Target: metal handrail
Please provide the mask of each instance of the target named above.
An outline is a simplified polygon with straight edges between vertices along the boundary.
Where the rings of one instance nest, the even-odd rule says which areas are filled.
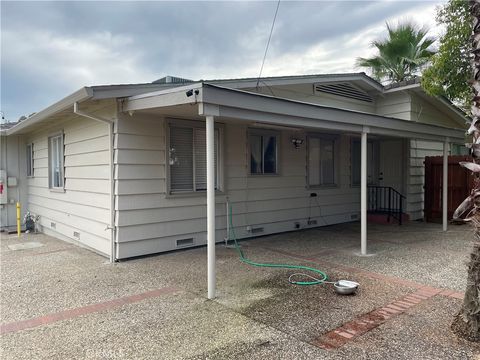
[[[368,185],[368,211],[372,213],[380,213],[387,214],[389,222],[390,217],[397,219],[400,225],[402,225],[403,201],[406,197],[392,187],[386,186],[382,186]]]

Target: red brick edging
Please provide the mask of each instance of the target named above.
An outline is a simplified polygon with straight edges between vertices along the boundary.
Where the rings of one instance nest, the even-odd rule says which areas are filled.
[[[47,325],[55,322],[69,319],[88,314],[101,311],[106,310],[141,301],[145,299],[152,298],[180,291],[181,290],[173,287],[166,287],[133,295],[126,296],[111,300],[80,307],[62,311],[30,319],[13,322],[0,325],[0,335],[36,327],[43,325]]]
[[[327,350],[335,349],[377,327],[382,324],[387,320],[400,314],[412,307],[442,292],[442,290],[430,287],[424,287],[404,297],[371,312],[360,316],[336,329],[326,333],[311,342],[314,345]]]
[[[361,275],[374,279],[396,284],[412,287],[418,290],[402,298],[373,311],[369,313],[361,315],[357,318],[339,327],[324,334],[318,338],[313,340],[311,344],[327,350],[335,349],[377,327],[385,322],[389,319],[404,312],[411,307],[416,305],[436,295],[440,295],[462,300],[465,293],[447,289],[436,288],[394,276],[390,276],[326,261],[320,261],[314,257],[318,255],[323,255],[333,249],[327,249],[319,254],[308,257],[269,247],[264,247],[264,249],[291,257],[297,259],[311,262],[334,268],[338,270]]]

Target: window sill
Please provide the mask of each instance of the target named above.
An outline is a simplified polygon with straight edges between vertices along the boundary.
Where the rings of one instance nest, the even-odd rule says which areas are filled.
[[[50,188],[48,189],[52,192],[61,193],[65,193],[65,189],[63,188]]]
[[[336,184],[332,184],[334,185],[308,185],[307,188],[308,190],[315,189],[319,190],[326,189],[333,189],[340,188],[340,185]]]
[[[248,177],[279,177],[282,175],[278,173],[272,174],[269,173],[265,174],[250,174],[252,173],[248,174]]]

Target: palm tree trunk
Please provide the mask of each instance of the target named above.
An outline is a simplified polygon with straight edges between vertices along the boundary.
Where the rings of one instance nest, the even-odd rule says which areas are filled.
[[[470,341],[480,341],[480,212],[478,206],[476,213],[473,217],[472,222],[475,228],[474,243],[473,250],[471,254],[468,269],[467,286],[463,303],[461,310],[456,316],[452,325],[452,330],[458,335]],[[473,121],[476,122],[480,116],[480,0],[470,0],[471,12],[473,19],[473,33],[472,38],[473,52],[474,56],[473,61],[474,77],[472,83],[472,87],[474,95],[472,109]],[[475,191],[480,191],[480,182],[479,175],[477,172],[475,183]],[[474,162],[478,163],[480,162],[477,158]]]

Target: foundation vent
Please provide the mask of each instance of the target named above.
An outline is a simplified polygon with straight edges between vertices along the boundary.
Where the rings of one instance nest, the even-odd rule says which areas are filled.
[[[351,216],[351,220],[355,220],[358,219],[358,214],[352,214]]]
[[[258,228],[253,228],[250,230],[252,234],[255,234],[264,232],[264,228],[262,227],[256,227]]]
[[[317,225],[317,220],[308,220],[307,225]]]
[[[50,225],[52,229],[56,229],[56,223],[52,222],[51,221]]]
[[[314,89],[314,94],[321,93],[327,93],[333,95],[340,96],[361,101],[368,102],[373,102],[372,97],[365,91],[361,89],[356,87],[349,83],[337,83],[333,84],[315,84]]]
[[[188,238],[186,239],[182,239],[176,240],[176,247],[178,248],[185,247],[189,246],[194,245],[194,239],[192,238]]]
[[[74,231],[73,234],[74,237],[78,239],[80,238],[80,233],[76,231]]]

